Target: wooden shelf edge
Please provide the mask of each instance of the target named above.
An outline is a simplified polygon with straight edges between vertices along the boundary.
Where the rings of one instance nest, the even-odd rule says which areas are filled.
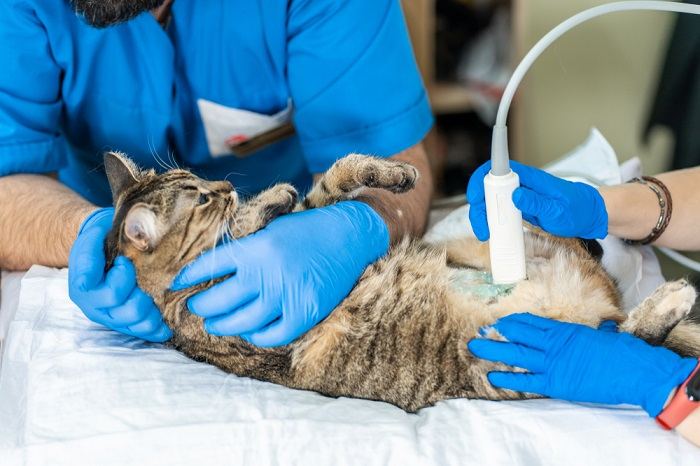
[[[428,88],[432,109],[435,114],[447,114],[468,112],[474,109],[474,99],[472,91],[462,84],[455,82],[436,82]]]

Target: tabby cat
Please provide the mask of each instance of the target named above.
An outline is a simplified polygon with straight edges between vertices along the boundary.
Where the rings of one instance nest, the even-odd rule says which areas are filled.
[[[152,170],[142,171],[122,153],[105,154],[105,166],[116,207],[113,228],[104,245],[109,263],[120,253],[134,261],[139,286],[153,298],[174,335],[168,344],[195,360],[207,362],[234,374],[336,397],[343,396],[385,401],[411,412],[449,398],[520,399],[532,396],[492,387],[485,376],[489,371],[506,367],[474,358],[465,345],[483,327],[505,315],[526,310],[555,319],[595,326],[608,319],[621,323],[621,330],[635,334],[654,344],[663,344],[685,355],[700,356],[700,332],[686,317],[697,294],[684,280],[664,284],[627,317],[620,309],[620,296],[612,279],[577,240],[556,238],[532,229],[526,236],[528,278],[505,293],[490,295],[478,292],[480,272],[489,271],[488,245],[469,238],[437,245],[406,239],[392,247],[387,255],[367,268],[348,297],[321,323],[287,347],[258,348],[237,337],[216,337],[205,332],[202,319],[187,310],[188,297],[213,285],[217,279],[176,293],[168,288],[182,267],[222,240],[234,240],[260,230],[277,217],[295,211],[321,207],[354,197],[366,187],[380,188],[399,193],[412,189],[419,173],[410,164],[352,154],[336,162],[300,203],[295,189],[286,183],[277,185],[243,203],[229,182],[205,181],[180,168],[159,174]]]

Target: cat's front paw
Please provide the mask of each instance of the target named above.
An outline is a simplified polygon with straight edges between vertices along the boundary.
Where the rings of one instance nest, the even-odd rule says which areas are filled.
[[[363,161],[357,173],[357,180],[360,185],[372,188],[378,188],[388,190],[395,193],[402,193],[413,189],[419,176],[418,170],[410,164],[396,161],[378,159],[370,158]]]
[[[275,186],[264,193],[259,200],[261,202],[260,209],[261,215],[266,223],[281,215],[287,214],[293,211],[298,201],[298,192],[292,185],[286,184],[281,184]]]

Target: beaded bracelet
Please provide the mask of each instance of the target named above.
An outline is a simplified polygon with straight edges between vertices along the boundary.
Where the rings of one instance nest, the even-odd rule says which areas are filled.
[[[648,187],[656,194],[659,204],[660,210],[660,214],[656,224],[648,236],[640,240],[636,240],[624,239],[625,243],[632,245],[647,245],[657,240],[664,232],[670,223],[673,207],[672,198],[670,192],[664,183],[655,177],[644,176],[640,178],[633,178],[630,182],[642,184]]]

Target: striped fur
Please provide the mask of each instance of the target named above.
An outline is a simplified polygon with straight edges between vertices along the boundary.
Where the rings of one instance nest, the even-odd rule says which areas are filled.
[[[213,285],[217,280],[178,292],[169,291],[170,282],[183,266],[228,234],[235,238],[252,234],[281,214],[318,207],[358,196],[366,186],[400,193],[412,188],[419,174],[411,165],[354,154],[338,161],[300,203],[292,186],[280,184],[241,204],[228,183],[204,181],[185,171],[177,170],[158,175],[153,172],[140,172],[121,155],[109,154],[108,170],[114,191],[116,213],[114,227],[105,246],[110,259],[122,253],[134,261],[140,286],[153,297],[174,335],[169,344],[194,359],[215,365],[228,372],[332,396],[348,396],[388,402],[412,412],[448,398],[522,399],[527,395],[493,388],[487,381],[486,373],[502,366],[473,358],[465,345],[480,329],[507,314],[528,310],[547,317],[594,326],[607,319],[625,322],[614,282],[578,241],[555,238],[536,231],[527,233],[528,278],[505,295],[489,298],[472,294],[456,285],[461,270],[489,270],[488,246],[472,238],[433,246],[408,238],[393,246],[386,256],[368,267],[348,297],[322,323],[288,346],[270,349],[258,348],[236,337],[213,337],[204,331],[202,320],[186,309],[186,298]],[[684,341],[700,341],[698,330],[683,323],[674,333],[675,324],[684,319],[695,298],[695,290],[683,281],[665,285],[634,312],[622,328],[659,343],[667,340],[680,347]],[[124,220],[135,203],[148,204],[168,228],[152,251],[138,251],[123,234]],[[700,356],[700,346],[689,345],[689,352]],[[207,204],[201,204],[202,194],[206,194]]]

